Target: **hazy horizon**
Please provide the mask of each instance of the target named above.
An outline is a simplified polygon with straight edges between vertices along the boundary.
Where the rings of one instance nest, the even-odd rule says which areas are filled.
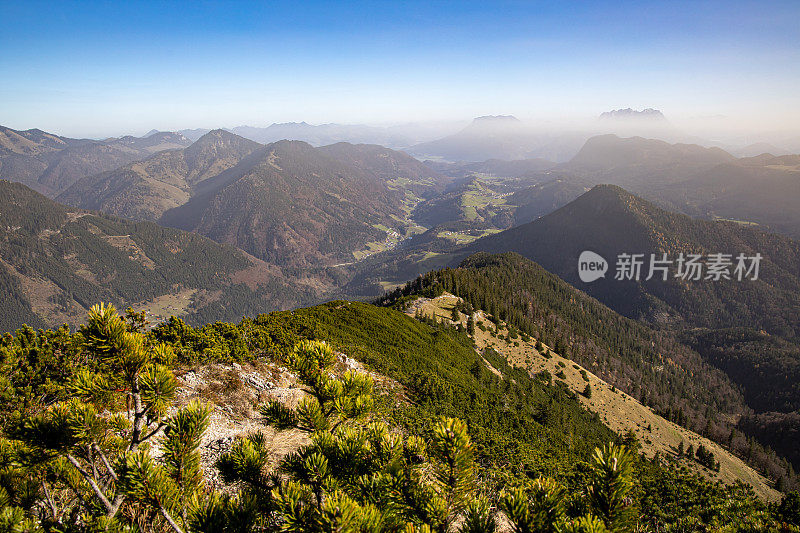
[[[657,108],[677,127],[692,135],[767,138],[798,136],[800,119],[800,53],[798,27],[800,5],[795,2],[624,3],[561,5],[521,2],[483,3],[395,3],[213,4],[175,3],[107,4],[7,2],[0,6],[0,15],[9,23],[0,36],[0,69],[4,82],[0,90],[0,124],[19,129],[38,128],[65,136],[99,138],[161,130],[267,125],[285,122],[372,124],[431,122],[465,122],[479,115],[511,114],[526,122],[557,127],[590,123],[602,112],[622,108]]]

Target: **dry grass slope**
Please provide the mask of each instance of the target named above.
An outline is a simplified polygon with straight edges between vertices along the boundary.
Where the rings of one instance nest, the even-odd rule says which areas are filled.
[[[493,326],[482,311],[478,311],[475,317],[476,323],[482,321],[487,328],[486,332],[476,327],[474,338],[478,352],[491,347],[507,359],[510,364],[527,368],[532,375],[547,370],[555,380],[560,380],[576,393],[585,407],[597,414],[609,428],[618,433],[634,432],[642,445],[642,451],[652,458],[656,453],[678,459],[677,448],[683,440],[685,448],[692,444],[696,448],[702,444],[712,452],[721,465],[718,473],[704,467],[697,462],[681,459],[684,464],[709,479],[730,483],[740,480],[752,486],[759,496],[770,501],[777,501],[781,496],[771,485],[769,481],[718,444],[695,433],[662,418],[630,396],[610,385],[576,363],[557,354],[545,345],[541,353],[535,349],[536,339],[524,341],[520,338],[511,341],[507,340],[509,330],[501,326],[495,336]],[[412,316],[419,310],[425,315],[451,321],[452,310],[459,298],[447,293],[433,299],[422,298],[413,302],[406,312]],[[582,395],[587,383],[592,387],[591,399]],[[466,327],[467,317],[462,312],[460,323]],[[561,372],[564,378],[556,377]],[[549,358],[542,353],[552,354]]]

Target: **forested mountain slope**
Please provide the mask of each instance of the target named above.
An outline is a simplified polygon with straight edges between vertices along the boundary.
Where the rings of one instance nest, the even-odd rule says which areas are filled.
[[[800,330],[800,244],[787,238],[730,222],[698,220],[665,211],[616,187],[598,186],[565,207],[536,221],[478,241],[467,250],[496,252],[515,251],[533,260],[622,314],[679,333],[683,341],[701,354],[705,360],[726,373],[742,389],[747,405],[756,411],[755,419],[741,427],[784,454],[793,457],[796,469],[800,464],[791,446],[775,432],[765,428],[775,427],[774,420],[787,416],[784,431],[798,432],[797,420],[791,416],[800,406],[800,355],[798,337]],[[730,254],[732,264],[728,267],[731,279],[706,279],[706,269],[697,280],[677,277],[677,260],[681,254],[701,254],[705,265],[710,254]],[[578,258],[585,249],[596,252],[608,261],[608,271],[604,278],[584,284],[578,277]],[[639,279],[616,279],[619,254],[644,254]],[[738,254],[750,257],[762,255],[757,281],[747,276],[740,281],[734,271]],[[666,281],[659,270],[648,282],[651,253],[660,259],[666,254],[671,261]]]
[[[381,243],[387,239],[389,230],[403,236],[411,223],[408,219],[409,204],[408,194],[415,190],[413,181],[424,180],[434,173],[409,156],[381,147],[340,144],[319,148],[297,141],[281,141],[261,148],[228,172],[204,183],[187,203],[166,212],[160,220],[162,224],[200,233],[216,241],[236,246],[264,260],[281,265],[305,266],[353,261],[353,253],[362,250],[371,242]],[[431,189],[435,184],[426,181],[420,189]]]
[[[588,139],[582,148],[570,161],[559,166],[560,170],[573,173],[581,177],[590,178],[596,183],[607,183],[621,186],[639,192],[653,186],[685,180],[689,177],[722,163],[727,163],[735,160],[734,156],[718,148],[706,148],[698,145],[686,144],[671,144],[661,140],[638,137],[622,138],[611,134],[596,136]]]
[[[201,183],[235,166],[251,153],[260,148],[259,144],[223,130],[215,130],[208,133],[185,149],[163,152],[146,159],[103,173],[85,177],[57,197],[58,201],[80,208],[98,210],[117,216],[138,220],[156,220],[167,210],[185,203]]]
[[[538,265],[516,254],[489,255],[477,254],[464,261],[459,268],[431,272],[385,296],[381,302],[392,305],[410,295],[428,296],[445,290],[463,298],[476,309],[482,309],[551,347],[555,352],[575,361],[607,382],[621,389],[667,418],[729,447],[738,455],[749,459],[774,479],[794,477],[786,460],[778,459],[768,450],[753,448],[753,441],[732,430],[739,416],[753,414],[738,388],[728,376],[683,343],[673,333],[653,329],[640,322],[622,317],[604,305],[571,286]]]
[[[352,261],[357,253],[367,253],[403,238],[414,224],[409,218],[410,211],[419,200],[442,189],[436,182],[437,173],[406,154],[378,146],[341,143],[317,148],[300,141],[280,141],[264,146],[224,130],[213,130],[185,149],[165,152],[111,171],[84,178],[59,196],[59,200],[74,206],[138,220],[152,220],[164,225],[202,234],[218,242],[238,247],[255,256],[275,264],[316,267]]]
[[[271,309],[292,307],[316,299],[318,290],[285,278],[279,269],[229,247],[218,244],[202,236],[162,227],[152,223],[138,223],[67,207],[56,203],[20,184],[0,181],[0,276],[3,288],[3,311],[0,315],[0,329],[14,329],[25,323],[36,327],[58,325],[65,322],[75,324],[96,301],[110,301],[122,306],[135,305],[155,310],[163,317],[176,313],[188,316],[191,321],[218,319]]]
[[[572,177],[557,177],[550,180],[530,186],[514,193],[507,200],[507,204],[514,207],[513,216],[515,226],[531,222],[562,207],[583,194],[591,188],[590,181]]]
[[[769,153],[719,165],[682,182],[654,190],[652,196],[685,213],[697,216],[721,218],[759,225],[770,231],[778,232],[796,239],[800,238],[800,211],[797,207],[800,202],[800,155],[773,156]]]
[[[407,302],[405,313],[424,321],[433,321],[462,327],[474,341],[479,352],[499,354],[512,367],[521,367],[541,381],[571,390],[586,409],[598,415],[604,424],[620,435],[636,436],[641,446],[641,451],[649,457],[663,456],[710,479],[730,483],[741,481],[750,485],[763,497],[772,498],[776,495],[769,482],[722,446],[656,414],[652,408],[643,405],[634,398],[600,378],[574,361],[559,354],[539,339],[529,336],[514,326],[473,308],[462,299],[445,292],[433,298],[420,297]],[[681,447],[686,450],[690,444],[696,449],[701,445],[712,452],[715,458],[702,464],[693,456],[681,455]],[[500,373],[496,368],[490,366],[490,370]]]
[[[599,299],[622,314],[635,318],[643,317],[656,323],[683,322],[691,326],[716,328],[741,326],[763,329],[769,333],[790,337],[800,335],[800,244],[787,238],[731,223],[700,220],[668,212],[615,186],[597,186],[566,206],[538,220],[477,241],[464,251],[516,252],[535,261],[560,277]],[[709,254],[728,254],[732,263],[727,270],[731,279],[709,280],[704,269],[699,280],[687,280],[676,276],[678,255],[702,254],[704,264]],[[604,278],[588,283],[581,282],[578,276],[578,258],[584,250],[595,251],[607,260],[609,269]],[[644,254],[639,279],[615,279],[619,254]],[[738,280],[734,272],[737,255],[753,256],[762,254],[758,278]],[[661,259],[664,253],[671,262],[666,281],[662,279],[663,271],[655,271],[652,279],[648,280],[651,253]]]

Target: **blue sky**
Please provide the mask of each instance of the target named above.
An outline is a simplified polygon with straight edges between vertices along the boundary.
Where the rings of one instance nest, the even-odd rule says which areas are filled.
[[[722,115],[764,128],[780,128],[800,121],[800,2],[347,2],[41,2],[0,0],[0,124],[23,129],[36,127],[72,136],[101,136],[161,129],[267,124],[286,121],[373,123],[464,119],[483,114],[512,114],[529,120],[595,116],[604,110],[622,107],[657,107],[674,119]]]

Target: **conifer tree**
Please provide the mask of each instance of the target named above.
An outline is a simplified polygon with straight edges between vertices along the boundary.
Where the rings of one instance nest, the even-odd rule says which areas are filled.
[[[461,533],[495,533],[498,529],[498,525],[496,513],[491,507],[487,499],[481,496],[473,500],[468,504],[465,512],[464,521],[459,531]]]
[[[527,491],[520,487],[506,491],[501,495],[499,506],[513,524],[515,533],[531,533],[535,532],[548,533],[556,533],[562,525],[565,517],[565,489],[557,482],[551,479],[542,478],[537,480],[531,490]]]
[[[127,507],[126,515],[130,516],[155,510],[174,531],[183,531],[182,522],[188,501],[202,486],[197,447],[208,420],[208,407],[194,402],[168,419],[165,415],[175,396],[176,380],[167,366],[175,356],[167,345],[150,345],[142,333],[128,326],[112,305],[99,304],[90,308],[88,323],[79,330],[84,351],[89,358],[88,365],[73,376],[68,385],[71,397],[26,420],[18,436],[41,457],[38,467],[55,479],[54,488],[73,493],[75,510],[88,516],[88,520],[106,528],[116,525],[123,504]],[[157,464],[148,453],[150,443],[164,429],[165,435],[162,444],[166,465]],[[70,509],[57,509],[54,499],[49,499],[54,518]]]
[[[337,358],[331,347],[323,342],[306,340],[299,343],[288,357],[287,363],[298,375],[298,379],[307,395],[299,404],[296,409],[289,408],[279,401],[273,400],[260,407],[260,411],[266,423],[281,430],[290,429],[298,429],[311,433],[324,430],[334,430],[342,423],[349,420],[362,418],[372,407],[372,379],[364,373],[348,371],[339,379],[332,373],[331,369]]]
[[[632,470],[633,466],[633,457],[624,446],[610,444],[600,449],[595,449],[592,459],[592,482],[588,489],[589,498],[591,507],[596,516],[602,520],[607,527],[613,531],[622,531],[627,529],[632,519],[632,511],[629,499],[629,494],[633,484]]]

